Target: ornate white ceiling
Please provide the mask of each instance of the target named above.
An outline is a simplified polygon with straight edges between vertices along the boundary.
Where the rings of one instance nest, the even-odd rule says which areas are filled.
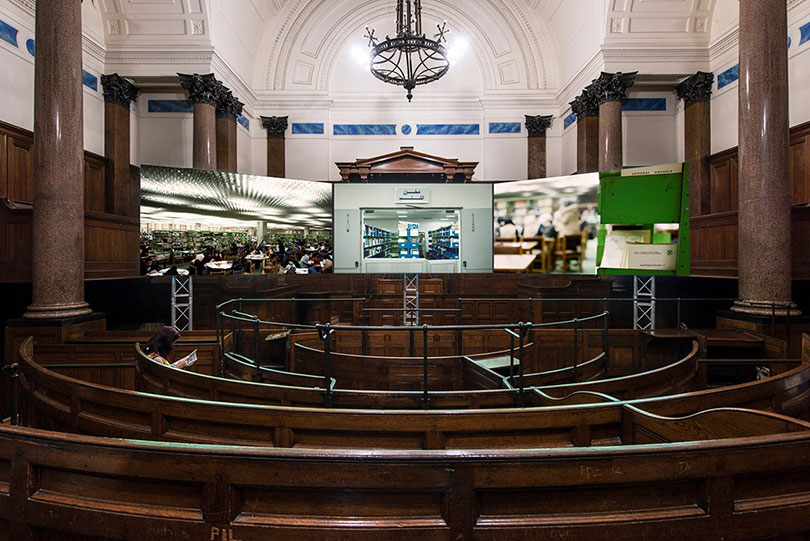
[[[154,75],[169,75],[173,69],[207,67],[244,92],[249,103],[286,94],[328,97],[333,88],[342,86],[336,67],[350,48],[362,43],[363,25],[371,23],[381,35],[390,32],[396,0],[96,0],[101,12],[109,65],[121,71],[144,76],[150,68]],[[564,94],[600,69],[632,69],[635,61],[642,70],[668,74],[708,68],[708,52],[716,0],[423,0],[425,26],[431,28],[435,20],[446,19],[457,35],[463,34],[470,44],[472,90],[484,97],[531,94],[542,96]],[[457,93],[457,85],[446,85],[446,93]],[[32,0],[8,0],[19,4]]]

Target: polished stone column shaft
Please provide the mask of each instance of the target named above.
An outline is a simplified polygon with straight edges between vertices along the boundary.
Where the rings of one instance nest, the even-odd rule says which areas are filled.
[[[134,217],[139,216],[140,198],[139,182],[134,182],[130,170],[131,165],[130,146],[130,102],[136,98],[138,90],[134,85],[116,74],[103,75],[101,79],[105,103],[105,156],[107,160],[105,187],[105,210],[109,213]]]
[[[752,314],[771,315],[774,302],[779,308],[776,314],[784,314],[792,304],[791,210],[790,197],[787,40],[787,9],[785,0],[741,0],[739,4],[740,17],[739,34],[739,148],[738,235],[739,301],[733,306],[735,311]]]
[[[179,74],[181,86],[188,91],[190,101],[193,105],[193,165],[194,169],[211,170],[217,170],[216,131],[216,123],[215,108],[222,90],[222,85],[215,79],[213,74],[202,75],[196,74],[191,75]]]
[[[621,169],[623,165],[622,116],[622,103],[619,101],[608,101],[600,105],[599,126],[599,171],[609,171]]]
[[[61,0],[57,2],[39,1],[36,6],[35,35],[37,46],[37,58],[35,64],[34,117],[33,227],[32,303],[23,317],[34,319],[59,319],[85,315],[91,312],[84,298],[84,179],[81,0]]]
[[[193,166],[195,169],[208,170],[217,170],[216,149],[216,130],[215,107],[210,104],[202,102],[193,103]]]
[[[623,165],[622,116],[622,104],[626,97],[626,90],[633,85],[637,72],[627,73],[603,73],[593,82],[592,87],[599,104],[599,171],[605,171],[620,170]]]
[[[679,97],[684,100],[684,139],[685,159],[688,165],[689,173],[690,217],[696,217],[710,212],[710,176],[709,159],[711,151],[711,107],[710,102],[712,85],[714,80],[714,74],[705,72],[699,72],[685,80],[676,87],[676,91]]]
[[[283,178],[286,177],[286,162],[285,135],[288,124],[288,117],[267,117],[261,116],[262,126],[267,132],[267,175],[271,177]]]
[[[217,170],[236,173],[237,169],[237,118],[241,115],[244,104],[234,97],[229,90],[222,93],[216,107]]]
[[[528,132],[527,178],[532,179],[545,178],[547,174],[547,158],[546,131],[551,125],[553,117],[551,115],[545,116],[541,115],[537,116],[526,115],[526,120],[525,125]]]
[[[577,117],[577,173],[586,173],[599,171],[599,104],[591,87],[586,87],[581,95],[576,98],[570,103],[573,112]]]
[[[599,169],[599,116],[598,115],[585,117],[577,121],[577,172],[582,173],[597,172]]]

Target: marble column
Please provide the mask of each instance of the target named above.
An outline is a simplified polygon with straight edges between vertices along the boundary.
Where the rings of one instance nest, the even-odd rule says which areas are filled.
[[[283,178],[286,177],[285,133],[288,126],[288,117],[267,117],[261,116],[262,127],[267,131],[267,175],[271,177]]]
[[[30,319],[61,319],[92,313],[84,298],[84,179],[81,0],[64,0],[57,2],[37,2],[34,34],[37,44],[37,59],[35,63],[33,175],[33,219],[32,302],[23,317]]]
[[[217,170],[216,131],[215,109],[222,87],[221,83],[215,79],[213,74],[202,75],[198,74],[179,74],[181,86],[188,91],[189,100],[193,105],[193,165],[194,169]]]
[[[216,128],[217,170],[235,173],[237,172],[237,118],[241,115],[244,104],[234,97],[231,91],[227,90],[221,93],[216,109]]]
[[[710,180],[709,159],[711,151],[711,111],[710,100],[714,74],[705,72],[698,72],[679,84],[675,89],[679,98],[684,100],[684,138],[685,158],[689,168],[690,217],[696,217],[710,212]]]
[[[584,89],[582,94],[570,103],[573,112],[577,117],[577,173],[584,173],[595,172],[599,170],[599,105],[592,87],[588,86]]]
[[[775,303],[777,315],[785,315],[788,307],[793,308],[792,297],[791,211],[790,192],[787,44],[787,12],[785,0],[741,0],[739,7],[739,127],[738,252],[739,299],[731,310],[743,313],[770,316]]]
[[[140,203],[139,183],[133,183],[130,172],[131,157],[130,152],[130,104],[137,96],[138,88],[130,82],[116,74],[102,75],[101,80],[105,104],[105,156],[107,160],[105,187],[105,210],[109,213],[127,216],[138,216]]]
[[[552,115],[544,116],[543,115],[533,116],[525,115],[526,120],[525,125],[528,132],[528,167],[527,178],[532,179],[545,178],[547,166],[546,131],[551,125],[553,117]]]
[[[633,85],[637,72],[623,73],[608,73],[602,72],[599,78],[595,79],[592,84],[593,90],[599,104],[599,159],[598,166],[600,171],[609,171],[622,169],[623,164],[622,117],[622,105],[626,97],[626,91]]]

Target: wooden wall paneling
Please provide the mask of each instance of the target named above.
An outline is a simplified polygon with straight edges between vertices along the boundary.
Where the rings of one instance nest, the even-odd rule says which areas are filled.
[[[108,277],[118,277],[137,276],[139,272],[139,223],[137,219],[89,211],[85,212],[85,278]],[[102,183],[105,178],[101,176]]]
[[[737,276],[737,212],[726,212],[701,216],[690,219],[690,226],[691,276]]]
[[[0,201],[0,281],[30,281],[32,260],[32,245],[31,241],[32,215],[31,206],[7,201]]]
[[[810,146],[810,123],[806,123],[791,129],[790,142],[791,178],[791,203],[795,205],[800,204],[810,203],[810,170],[810,152],[808,152],[808,146]]]
[[[8,137],[4,132],[0,131],[0,199],[8,198],[8,166],[7,151]]]
[[[792,228],[791,232],[792,250],[793,258],[792,263],[793,279],[810,279],[810,206],[794,206],[792,209]]]
[[[8,198],[19,201],[33,202],[33,139],[17,134],[7,134],[6,154],[7,158],[7,168]]]
[[[733,211],[737,211],[737,199],[738,173],[737,152],[736,148],[714,155],[710,161],[710,207],[711,213],[717,213]]]
[[[85,155],[85,209],[97,212],[105,212],[105,163],[104,158],[87,153]]]

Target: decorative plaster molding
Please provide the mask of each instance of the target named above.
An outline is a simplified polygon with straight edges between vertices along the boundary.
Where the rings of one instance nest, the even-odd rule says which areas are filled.
[[[106,50],[105,46],[94,38],[83,32],[82,37],[82,45],[83,51],[99,62],[103,65],[106,61]]]
[[[35,16],[35,12],[36,4],[35,0],[7,0],[13,5],[33,18]]]

